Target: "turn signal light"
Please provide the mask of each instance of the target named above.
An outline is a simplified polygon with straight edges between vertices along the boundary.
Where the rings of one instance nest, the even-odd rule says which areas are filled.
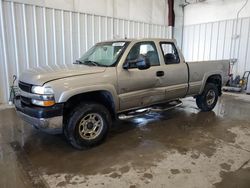
[[[55,103],[55,101],[43,101],[45,107],[46,106],[53,106]]]
[[[56,103],[55,102],[54,100],[50,100],[44,101],[40,100],[32,99],[32,104],[39,106],[47,107],[52,106]]]

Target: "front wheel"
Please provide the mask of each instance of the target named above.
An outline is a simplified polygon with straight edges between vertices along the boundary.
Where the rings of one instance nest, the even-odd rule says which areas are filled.
[[[218,89],[216,85],[212,83],[207,83],[201,95],[198,95],[196,98],[196,102],[197,106],[202,110],[200,111],[209,111],[213,110],[213,109],[216,105],[218,98],[219,94]]]
[[[72,146],[78,149],[84,149],[90,147],[91,147],[100,143],[104,140],[107,135],[111,121],[110,114],[108,110],[102,105],[94,103],[83,103],[74,109],[72,113],[69,118],[67,125],[65,125],[64,130],[65,135],[68,140]]]

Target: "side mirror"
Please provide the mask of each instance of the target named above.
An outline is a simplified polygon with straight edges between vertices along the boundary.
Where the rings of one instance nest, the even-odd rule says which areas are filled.
[[[165,58],[166,65],[167,64],[175,64],[179,63],[179,59],[175,54],[169,53],[167,54],[166,54],[164,58]]]
[[[142,56],[141,55],[138,59],[134,60],[128,60],[124,63],[123,67],[124,69],[137,68],[140,70],[145,70],[149,68],[150,68],[150,63],[147,58],[146,58]]]

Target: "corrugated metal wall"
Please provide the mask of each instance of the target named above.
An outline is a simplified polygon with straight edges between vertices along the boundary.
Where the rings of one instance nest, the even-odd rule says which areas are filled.
[[[250,40],[250,18],[242,18],[238,20],[228,20],[216,22],[207,23],[195,25],[189,25],[184,27],[183,42],[183,50],[184,56],[187,61],[217,60],[226,59],[237,59],[237,60],[233,67],[233,73],[242,75],[246,70],[250,71],[250,48],[249,44]]]
[[[95,15],[43,7],[0,0],[0,87],[0,102],[8,102],[9,88],[14,74],[18,76],[24,71],[29,68],[45,65],[60,64],[69,64],[79,57],[96,42],[116,38],[160,37],[168,37],[168,27],[164,25],[158,25],[130,20],[120,19]]]

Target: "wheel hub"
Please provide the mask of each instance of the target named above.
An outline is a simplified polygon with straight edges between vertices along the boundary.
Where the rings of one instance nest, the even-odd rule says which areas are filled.
[[[207,103],[209,106],[213,104],[214,103],[216,94],[215,93],[213,90],[209,90],[206,96],[206,99]]]
[[[94,123],[91,122],[87,123],[87,127],[88,129],[92,129],[94,125],[92,124]]]
[[[79,135],[84,139],[88,140],[92,140],[99,136],[103,129],[104,125],[103,121],[102,116],[96,113],[91,113],[86,115],[80,120],[79,127]]]

